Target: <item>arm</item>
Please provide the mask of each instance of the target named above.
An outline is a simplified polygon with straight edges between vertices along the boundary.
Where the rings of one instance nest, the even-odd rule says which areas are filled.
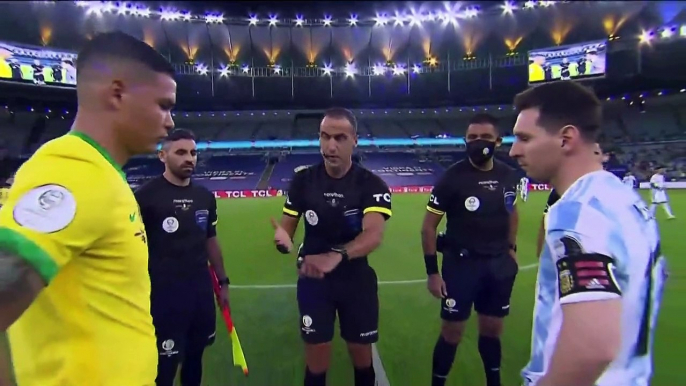
[[[562,324],[548,370],[538,385],[545,386],[593,386],[608,366],[615,358],[621,346],[621,291],[614,278],[615,256],[622,256],[620,249],[614,250],[613,246],[607,242],[609,230],[611,226],[605,217],[591,208],[582,208],[578,202],[564,202],[549,213],[549,228],[547,236],[554,244],[559,246],[552,251],[556,263],[558,278],[558,294],[562,310]],[[584,212],[584,224],[569,224],[569,218],[576,218],[580,211]]]
[[[218,222],[218,217],[217,210],[216,199],[212,194],[209,214],[206,245],[208,252],[208,258],[213,270],[214,270],[217,277],[220,281],[224,279],[229,280],[225,270],[223,257],[220,246],[216,237],[216,229]]]
[[[0,331],[4,331],[15,322],[32,303],[40,292],[58,273],[61,268],[88,247],[104,233],[108,231],[107,224],[103,224],[96,211],[89,209],[102,207],[109,199],[106,195],[107,190],[94,188],[97,192],[85,192],[76,180],[84,177],[78,173],[65,173],[64,170],[70,170],[78,166],[78,170],[94,176],[90,181],[96,186],[108,186],[97,181],[98,171],[83,165],[74,165],[73,160],[66,164],[64,160],[58,158],[42,163],[27,162],[16,178],[13,194],[0,211]],[[83,206],[84,210],[77,211],[77,206]]]
[[[450,200],[451,196],[450,184],[444,174],[433,189],[426,207],[426,211],[421,230],[422,249],[423,249],[425,265],[427,275],[438,274],[437,241],[437,229],[445,214],[448,208],[447,204]]]
[[[512,177],[513,181],[511,185],[511,193],[513,197],[511,205],[509,199],[506,202],[507,209],[510,211],[509,222],[509,231],[508,240],[511,249],[510,253],[516,252],[513,249],[516,248],[517,242],[517,237],[519,221],[519,217],[516,202],[517,204],[517,181],[515,176]],[[507,194],[510,192],[506,192],[506,196]]]
[[[363,208],[362,231],[355,239],[344,246],[350,259],[364,257],[375,250],[381,243],[385,228],[385,223],[392,215],[392,201],[390,191],[385,182],[376,176],[371,176],[365,188],[363,199]]]
[[[544,213],[543,217],[542,215],[540,226],[538,231],[537,242],[536,256],[540,258],[543,247],[543,245],[545,237],[545,224],[546,214]]]

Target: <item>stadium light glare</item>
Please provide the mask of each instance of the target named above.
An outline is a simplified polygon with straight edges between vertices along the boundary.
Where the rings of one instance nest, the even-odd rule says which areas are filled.
[[[533,9],[535,7],[536,3],[537,2],[533,1],[529,0],[530,1],[526,1],[524,5],[524,8],[529,9]]]
[[[133,14],[136,16],[147,18],[150,17],[151,13],[151,10],[148,8],[142,7],[144,8],[138,8],[134,10]]]
[[[516,8],[516,5],[512,3],[512,2],[508,0],[502,5],[503,13],[504,14],[511,15]]]
[[[325,63],[325,64],[322,70],[323,70],[324,75],[328,75],[330,76],[333,70],[332,65],[329,63]]]
[[[357,25],[358,19],[357,15],[352,14],[348,20],[349,24],[352,26],[353,26]]]
[[[195,68],[197,73],[201,75],[207,75],[208,73],[208,69],[206,65],[202,64],[197,64]]]
[[[392,70],[394,76],[400,76],[404,75],[406,70],[401,66],[396,65]]]
[[[374,17],[375,25],[376,26],[385,26],[388,22],[388,17],[384,14],[377,14],[375,18]]]
[[[241,70],[244,74],[248,74],[250,71],[250,67],[248,65],[244,65]]]
[[[479,12],[479,9],[475,7],[471,7],[473,8],[468,8],[464,13],[465,17],[468,18],[473,18],[477,16]]]
[[[304,20],[302,16],[297,14],[295,22],[296,26],[301,27],[303,26]]]
[[[419,15],[413,12],[413,14],[408,18],[410,27],[411,26],[420,26],[422,21],[421,15]]]
[[[178,12],[170,10],[162,10],[161,14],[160,16],[163,21],[172,21],[179,20],[182,16],[180,12]]]
[[[186,12],[182,14],[181,17],[183,21],[190,21],[192,17],[191,13],[190,12]]]
[[[355,67],[352,63],[349,63],[345,66],[344,71],[346,77],[353,77],[356,73],[357,71]]]
[[[327,15],[324,16],[323,22],[324,26],[331,26],[332,20],[331,16]]]
[[[219,24],[223,23],[225,19],[223,14],[206,14],[204,18],[206,23],[209,24]]]
[[[255,15],[251,15],[249,18],[249,24],[250,26],[254,26],[258,24],[259,20],[257,16]]]
[[[224,65],[221,66],[219,73],[220,73],[220,77],[228,77],[230,70],[228,66]]]
[[[639,37],[639,42],[642,43],[649,43],[652,39],[654,35],[655,34],[651,31],[643,31]]]
[[[278,18],[277,15],[270,15],[269,18],[269,26],[276,26],[278,22]]]
[[[385,72],[385,67],[384,67],[380,65],[375,65],[372,69],[374,75],[379,76],[383,75]]]
[[[676,27],[665,27],[660,33],[661,37],[665,39],[672,37],[675,33],[676,31]]]
[[[280,75],[282,73],[282,69],[280,65],[274,65],[273,69],[275,74],[278,75]]]
[[[419,74],[421,71],[421,66],[416,64],[412,66],[412,72],[415,74]]]
[[[394,22],[394,26],[403,26],[404,22],[404,16],[401,14],[397,12],[396,13],[394,19],[393,17]]]
[[[549,7],[555,4],[555,1],[546,1],[543,0],[539,1],[539,6],[544,7]]]

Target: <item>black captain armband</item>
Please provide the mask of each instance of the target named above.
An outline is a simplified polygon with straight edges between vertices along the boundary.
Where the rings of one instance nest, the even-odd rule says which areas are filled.
[[[439,273],[438,264],[438,259],[436,254],[425,254],[424,257],[425,266],[427,275],[431,275]]]
[[[614,263],[612,258],[604,255],[595,253],[596,254],[577,254],[564,257],[557,261],[558,281],[558,289],[560,298],[575,294],[593,292],[609,293],[621,295],[621,290],[614,276]]]

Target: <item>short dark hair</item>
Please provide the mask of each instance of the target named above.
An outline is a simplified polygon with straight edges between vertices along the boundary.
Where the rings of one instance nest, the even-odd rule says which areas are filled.
[[[144,42],[130,35],[119,31],[112,32],[100,33],[87,42],[77,56],[77,84],[79,74],[95,60],[106,58],[113,60],[127,60],[139,63],[155,72],[168,74],[173,77],[175,73],[174,69],[170,62],[153,48]]]
[[[600,133],[602,120],[602,108],[601,103],[592,90],[574,81],[557,81],[530,88],[517,95],[514,99],[514,106],[520,112],[528,109],[537,108],[540,114],[537,124],[550,131],[554,131],[568,125],[577,127],[585,139],[594,143]]]
[[[499,121],[497,118],[490,114],[486,113],[479,113],[475,115],[469,120],[469,124],[490,124],[497,128]]]
[[[170,132],[163,142],[168,143],[175,142],[179,140],[191,140],[195,141],[196,137],[192,131],[185,129],[175,129]]]
[[[352,127],[354,132],[357,133],[358,124],[355,116],[353,112],[347,109],[339,107],[334,107],[327,109],[324,113],[324,118],[328,117],[332,118],[341,119],[346,119],[350,123]]]

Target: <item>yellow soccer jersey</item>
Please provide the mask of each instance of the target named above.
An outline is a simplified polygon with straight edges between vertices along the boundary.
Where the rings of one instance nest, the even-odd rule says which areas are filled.
[[[158,354],[150,310],[147,240],[138,205],[121,169],[97,143],[81,133],[71,133],[44,144],[19,170],[6,203],[0,210],[0,249],[13,251],[32,264],[48,284],[28,309],[8,331],[17,384],[24,386],[154,386]]]
[[[9,192],[9,188],[1,187],[0,188],[0,207],[4,204],[7,199]]]

